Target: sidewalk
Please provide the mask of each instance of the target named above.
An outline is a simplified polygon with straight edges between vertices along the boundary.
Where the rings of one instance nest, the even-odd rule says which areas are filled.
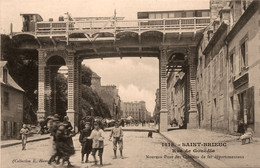
[[[48,139],[50,138],[50,135],[48,134],[41,135],[39,134],[33,134],[33,135],[27,138],[27,143],[38,141]],[[1,140],[1,148],[9,147],[10,146],[17,145],[22,143],[21,140],[12,139],[10,140]]]
[[[247,167],[260,167],[260,157],[259,153],[260,149],[260,142],[259,138],[253,138],[254,142],[249,144],[241,145],[241,141],[236,139],[239,137],[226,134],[200,129],[181,129],[162,133],[160,134],[163,136],[175,145],[186,154],[205,167],[213,167],[217,168],[228,167],[242,168]],[[226,143],[226,146],[208,146],[209,144],[208,143],[218,143],[222,145]],[[207,143],[206,146],[193,146],[191,143]],[[209,151],[206,152],[205,150],[211,150],[211,152]]]

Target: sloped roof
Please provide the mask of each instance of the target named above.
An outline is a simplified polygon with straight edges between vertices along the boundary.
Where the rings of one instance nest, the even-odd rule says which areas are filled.
[[[102,78],[98,75],[96,74],[98,73],[92,72],[92,76],[90,77],[95,78]]]
[[[7,86],[11,87],[17,90],[24,92],[24,91],[13,79],[10,75],[8,71],[7,76],[7,82],[6,84],[3,80],[3,72],[2,74],[1,72],[0,80],[1,84],[3,84]],[[2,69],[6,66],[7,62],[8,61],[0,61],[0,67],[2,72],[4,71]]]

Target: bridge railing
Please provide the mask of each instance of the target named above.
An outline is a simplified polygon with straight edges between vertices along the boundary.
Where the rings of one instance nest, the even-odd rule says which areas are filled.
[[[112,32],[116,33],[118,31],[132,31],[139,32],[151,30],[165,31],[169,32],[173,31],[192,30],[200,29],[206,27],[210,22],[210,17],[195,17],[193,18],[178,18],[156,19],[150,19],[128,20],[123,20],[117,21],[113,20],[109,21],[100,20],[88,21],[73,21],[65,22],[67,21],[49,22],[37,22],[35,26],[35,31],[36,35],[51,35],[63,35],[69,33],[87,33],[108,32]]]

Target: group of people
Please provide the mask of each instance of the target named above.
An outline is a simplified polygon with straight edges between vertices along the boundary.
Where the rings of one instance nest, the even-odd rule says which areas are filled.
[[[90,121],[85,123],[85,128],[84,128],[80,131],[80,135],[79,140],[81,144],[82,148],[81,153],[82,154],[81,161],[84,162],[84,158],[86,154],[85,162],[86,164],[89,160],[89,156],[91,153],[94,159],[95,165],[97,165],[96,153],[98,152],[101,167],[103,165],[103,161],[104,141],[104,131],[99,127],[101,127],[100,122],[95,121],[94,124],[94,128],[95,129],[91,130],[91,125]],[[114,159],[118,158],[117,157],[116,150],[117,152],[117,144],[119,145],[120,155],[122,159],[123,157],[123,132],[121,127],[119,127],[119,122],[117,122],[116,121],[114,129],[113,127],[110,134],[110,139],[113,138]]]
[[[72,137],[75,136],[74,131],[73,133],[73,128],[70,122],[69,123],[69,119],[66,115],[64,118],[63,122],[60,121],[60,119],[59,115],[55,114],[51,124],[50,133],[51,131],[52,141],[52,154],[48,162],[48,164],[51,164],[52,162],[56,162],[56,164],[60,164],[60,160],[62,159],[62,163],[63,165],[66,161],[68,163],[68,167],[72,166],[69,160],[71,156],[75,153]]]
[[[62,159],[62,166],[67,161],[68,167],[72,167],[70,160],[70,157],[75,154],[75,151],[72,137],[76,135],[71,124],[68,117],[66,115],[61,122],[60,115],[55,114],[50,123],[50,129],[49,129],[51,137],[52,150],[50,160],[49,158],[48,164],[52,164],[54,161],[56,164],[60,164]],[[103,157],[102,159],[104,148],[104,133],[102,123],[96,120],[94,123],[86,121],[88,122],[84,122],[83,126],[80,131],[79,141],[82,147],[81,152],[81,161],[84,162],[84,158],[86,154],[85,163],[89,162],[89,156],[91,153],[94,159],[95,165],[97,165],[96,153],[98,152],[99,159],[101,167],[103,164]],[[116,120],[115,125],[111,130],[109,141],[113,141],[113,149],[114,155],[113,159],[117,159],[117,145],[119,146],[120,156],[123,160],[123,131],[121,127],[120,128],[121,123]],[[24,123],[22,130],[21,128],[20,132],[22,139],[22,150],[25,150],[27,138],[29,130]]]

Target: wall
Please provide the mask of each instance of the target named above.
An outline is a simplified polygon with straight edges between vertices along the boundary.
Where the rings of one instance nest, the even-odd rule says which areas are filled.
[[[19,136],[19,129],[21,128],[23,119],[23,92],[19,91],[16,90],[11,87],[1,84],[1,129],[1,138],[3,139],[18,138]],[[7,107],[4,106],[4,92],[8,92],[9,94],[9,106]],[[7,131],[6,135],[3,135],[4,127],[4,121],[7,121]],[[14,126],[14,121],[16,124],[16,129]]]
[[[257,136],[260,136],[260,112],[259,114],[260,108],[260,89],[259,85],[260,81],[260,39],[260,13],[258,10],[253,16],[247,23],[236,35],[229,44],[229,53],[234,49],[235,55],[235,71],[233,76],[235,76],[235,80],[247,73],[249,74],[249,80],[248,84],[237,89],[234,89],[231,80],[229,84],[229,90],[230,92],[229,97],[234,96],[234,109],[230,109],[233,115],[231,126],[233,128],[232,131],[237,131],[237,115],[239,108],[239,104],[237,95],[243,91],[251,87],[254,87],[254,105],[255,121],[254,130]],[[239,68],[239,60],[241,54],[240,49],[240,41],[248,34],[248,69],[241,73],[240,74],[241,70]]]

